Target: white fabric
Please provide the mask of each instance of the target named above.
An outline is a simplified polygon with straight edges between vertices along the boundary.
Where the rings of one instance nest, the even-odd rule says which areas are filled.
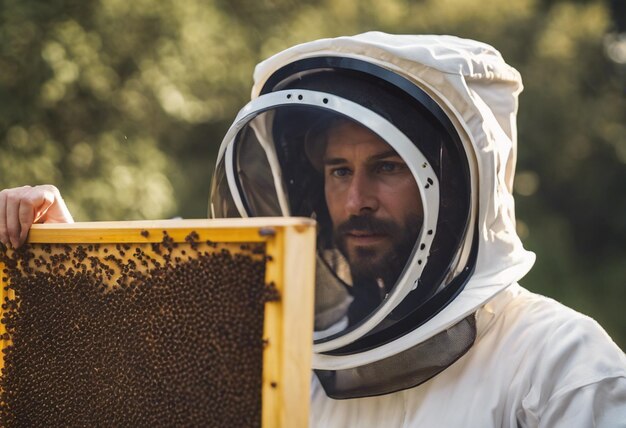
[[[487,304],[477,315],[478,336],[475,345],[461,359],[429,381],[415,388],[377,397],[346,400],[334,400],[327,397],[314,376],[313,380],[310,427],[390,427],[452,428],[457,427],[544,427],[549,428],[626,427],[626,357],[595,321],[552,300],[529,292],[514,284]]]
[[[476,180],[475,187],[478,197],[479,254],[474,274],[461,294],[444,311],[410,334],[385,346],[355,356],[331,357],[316,353],[312,361],[315,368],[334,369],[353,367],[393,355],[427,339],[461,320],[505,288],[525,275],[534,264],[534,254],[525,250],[516,233],[512,190],[517,140],[515,121],[518,95],[522,90],[521,78],[516,70],[507,65],[495,49],[485,44],[450,36],[430,36],[388,35],[377,31],[351,37],[319,40],[292,47],[259,64],[256,69],[252,98],[257,97],[264,83],[274,71],[293,61],[319,55],[344,56],[363,59],[396,72],[413,81],[435,99],[452,120],[465,143],[475,155]]]

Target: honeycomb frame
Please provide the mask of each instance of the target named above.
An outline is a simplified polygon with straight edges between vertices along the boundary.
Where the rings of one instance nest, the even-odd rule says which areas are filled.
[[[265,302],[263,333],[264,342],[261,399],[261,427],[302,427],[308,425],[312,346],[315,255],[315,222],[309,219],[289,218],[256,218],[250,219],[189,220],[140,221],[33,225],[27,243],[40,244],[141,244],[161,242],[164,232],[177,243],[185,243],[185,238],[195,231],[199,241],[234,244],[243,243],[263,243],[265,247],[265,283],[275,285],[281,299]],[[5,275],[0,275],[0,299],[5,300],[13,290],[6,291]],[[4,339],[5,327],[0,323],[1,349],[10,345],[10,340]],[[0,369],[4,364],[4,353],[0,353]],[[5,268],[0,261],[0,273]]]

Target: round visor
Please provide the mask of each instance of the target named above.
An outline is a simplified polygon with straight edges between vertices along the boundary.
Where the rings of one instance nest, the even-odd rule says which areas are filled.
[[[222,143],[215,172],[210,207],[212,217],[304,216],[316,219],[318,223],[315,324],[316,352],[339,348],[353,342],[375,328],[419,283],[436,230],[439,208],[439,181],[431,163],[411,140],[382,116],[352,101],[326,93],[307,90],[283,90],[260,96],[242,109]]]

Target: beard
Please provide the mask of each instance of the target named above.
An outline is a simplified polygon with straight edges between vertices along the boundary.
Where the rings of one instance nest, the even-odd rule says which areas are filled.
[[[403,270],[410,256],[419,234],[422,224],[422,217],[418,214],[409,214],[402,225],[391,220],[376,218],[370,215],[353,216],[336,227],[333,234],[336,246],[348,261],[355,290],[377,290],[378,300],[382,300],[386,293],[390,292]],[[383,249],[367,246],[358,246],[349,251],[346,240],[346,234],[354,231],[385,236],[391,244],[390,248]]]

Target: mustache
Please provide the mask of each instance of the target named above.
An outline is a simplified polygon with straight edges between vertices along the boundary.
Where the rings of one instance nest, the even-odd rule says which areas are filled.
[[[364,232],[372,234],[379,234],[390,235],[398,232],[399,227],[396,223],[390,220],[379,219],[369,215],[363,216],[353,216],[344,222],[338,225],[335,229],[336,236],[344,235],[354,231]]]

